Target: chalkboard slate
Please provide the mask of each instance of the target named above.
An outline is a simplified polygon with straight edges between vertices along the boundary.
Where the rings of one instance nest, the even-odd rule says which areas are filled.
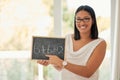
[[[65,38],[60,38],[46,37],[37,37],[33,36],[32,47],[32,59],[46,59],[44,60],[50,59],[44,55],[50,55],[48,54],[52,55],[56,55],[62,59],[64,60],[64,56],[65,46]]]

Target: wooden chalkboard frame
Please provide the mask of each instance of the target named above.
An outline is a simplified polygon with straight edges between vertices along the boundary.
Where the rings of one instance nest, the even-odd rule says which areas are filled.
[[[65,38],[61,38],[51,37],[35,36],[33,36],[32,41],[32,59],[39,59],[48,60],[49,58],[44,55],[56,55],[60,58],[64,60],[65,45]]]

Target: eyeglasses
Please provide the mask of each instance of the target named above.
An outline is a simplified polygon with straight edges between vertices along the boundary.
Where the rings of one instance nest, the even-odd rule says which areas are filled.
[[[80,23],[81,21],[85,22],[89,22],[90,20],[90,18],[85,18],[81,19],[79,18],[75,20],[77,21],[75,22]]]

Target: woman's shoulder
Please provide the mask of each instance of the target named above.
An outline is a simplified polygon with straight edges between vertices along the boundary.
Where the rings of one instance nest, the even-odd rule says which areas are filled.
[[[95,44],[93,43],[97,44],[106,45],[106,41],[104,39],[99,37],[100,38],[95,39],[91,41],[91,44]]]
[[[99,40],[101,45],[107,46],[105,45],[107,44],[105,40],[105,39],[99,37],[97,40]]]
[[[100,37],[99,36],[97,40],[99,40],[103,42],[106,42],[105,39],[104,39]]]

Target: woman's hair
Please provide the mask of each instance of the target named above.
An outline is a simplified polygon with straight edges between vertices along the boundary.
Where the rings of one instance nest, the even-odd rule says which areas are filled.
[[[79,40],[81,38],[80,35],[80,34],[76,26],[76,22],[75,18],[77,13],[82,10],[87,11],[90,15],[92,19],[93,24],[92,22],[91,33],[91,38],[93,39],[97,39],[98,37],[98,30],[96,20],[96,16],[94,11],[90,6],[86,5],[83,5],[79,7],[78,8],[75,13],[74,22],[74,38],[75,40]]]

